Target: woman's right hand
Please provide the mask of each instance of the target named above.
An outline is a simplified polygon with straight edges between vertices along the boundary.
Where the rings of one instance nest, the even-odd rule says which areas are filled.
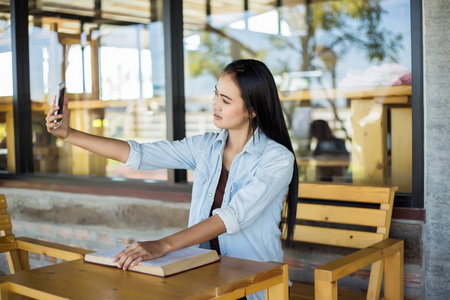
[[[53,135],[64,140],[68,136],[70,131],[69,122],[68,100],[66,96],[64,99],[63,110],[63,115],[55,115],[55,112],[59,110],[59,106],[56,106],[56,95],[54,101],[45,119],[46,123],[47,131]],[[58,122],[54,122],[58,119],[62,119]]]

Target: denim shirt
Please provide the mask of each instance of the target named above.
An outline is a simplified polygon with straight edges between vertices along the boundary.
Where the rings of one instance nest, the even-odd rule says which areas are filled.
[[[273,261],[282,262],[283,254],[280,238],[281,234],[279,226],[283,204],[293,172],[294,156],[286,147],[270,139],[263,133],[258,128],[242,150],[234,159],[231,165],[221,208],[215,209],[212,214],[220,216],[226,227],[226,233],[219,235],[220,250],[222,255],[259,261]],[[185,169],[194,170],[191,206],[188,226],[194,225],[208,218],[221,172],[223,151],[228,135],[228,130],[223,130],[219,133],[207,133],[172,142],[166,141],[139,144],[133,141],[128,141],[131,151],[126,166],[136,169],[145,170],[166,168]],[[199,246],[209,248],[209,241]]]

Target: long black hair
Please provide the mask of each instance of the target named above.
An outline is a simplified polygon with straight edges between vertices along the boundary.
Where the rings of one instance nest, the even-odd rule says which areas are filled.
[[[287,201],[287,240],[288,245],[292,238],[296,219],[296,215],[298,196],[298,169],[295,155],[290,138],[283,113],[278,93],[273,76],[265,64],[259,61],[251,59],[239,59],[231,63],[226,66],[223,73],[233,76],[236,83],[239,87],[247,109],[249,114],[249,130],[253,133],[258,128],[269,138],[283,145],[293,153],[294,157],[294,169],[288,192]],[[255,117],[252,116],[254,111]]]

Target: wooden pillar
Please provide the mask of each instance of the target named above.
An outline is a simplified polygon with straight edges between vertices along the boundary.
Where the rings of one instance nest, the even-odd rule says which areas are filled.
[[[412,160],[413,162],[412,153],[412,108],[391,108],[391,160],[392,164],[391,171],[391,184],[399,186],[399,192],[408,193],[412,193]]]
[[[376,103],[372,100],[366,99],[359,100],[355,99],[351,101],[351,105],[353,134],[352,145],[352,157],[351,162],[353,183],[376,184],[387,184],[387,170],[388,166],[387,151],[387,109],[385,105]]]

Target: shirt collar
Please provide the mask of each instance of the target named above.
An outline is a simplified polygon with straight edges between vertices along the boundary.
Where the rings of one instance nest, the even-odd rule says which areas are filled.
[[[255,131],[253,135],[250,139],[246,144],[242,152],[246,152],[250,153],[258,158],[261,156],[268,139],[268,138],[258,127]],[[225,144],[228,137],[228,130],[221,130],[221,131],[214,141],[214,145],[220,142],[220,146],[224,147]]]

